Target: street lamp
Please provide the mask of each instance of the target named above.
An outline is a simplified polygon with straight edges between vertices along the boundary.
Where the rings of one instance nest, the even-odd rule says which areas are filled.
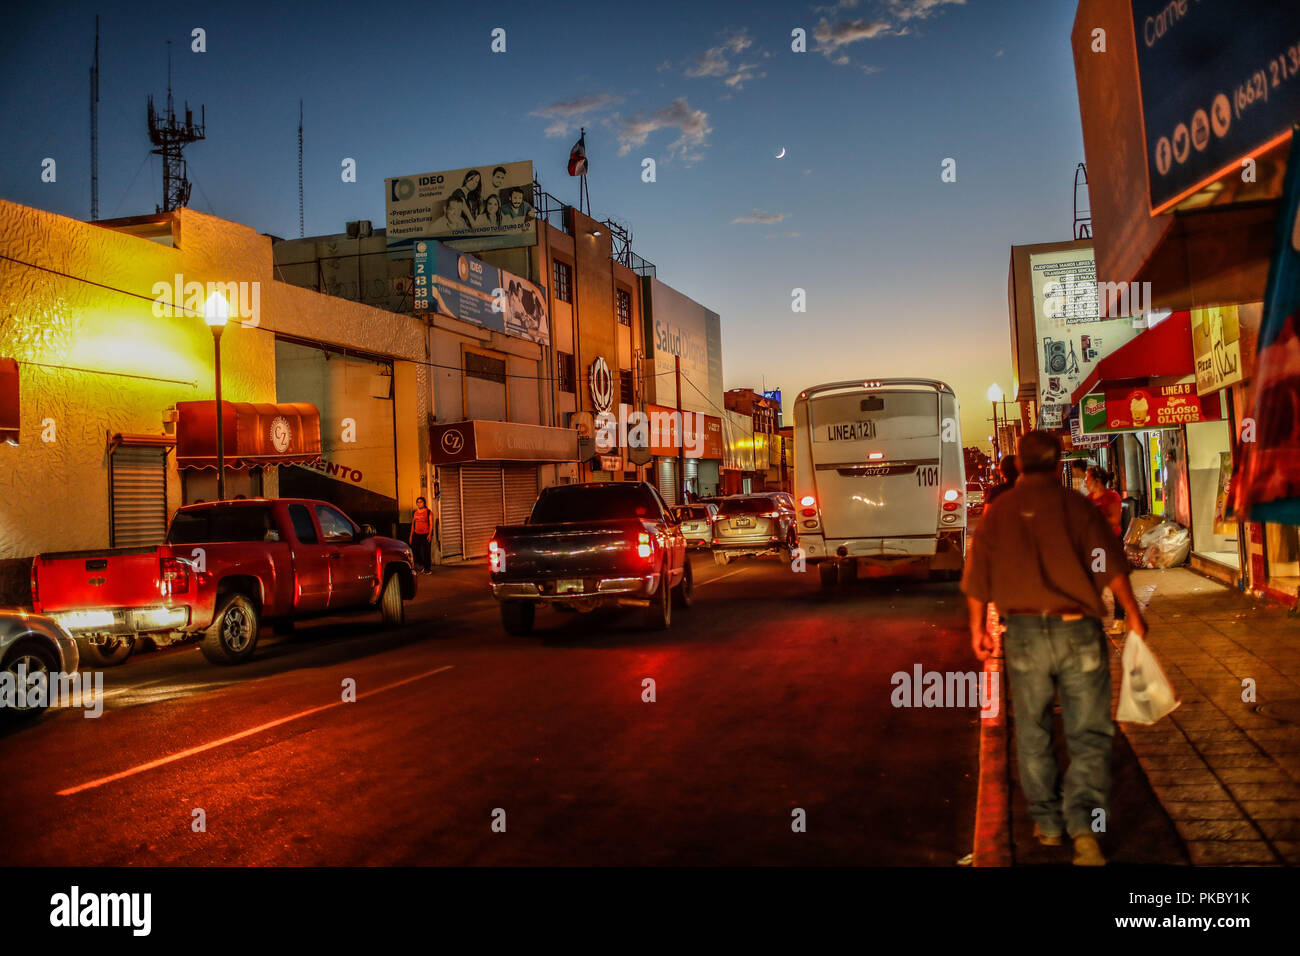
[[[1000,450],[998,437],[998,429],[997,406],[1003,400],[1004,395],[999,385],[995,382],[988,388],[987,395],[993,407],[993,420],[994,428],[993,445],[995,453],[995,458],[1000,457]]]
[[[215,372],[216,430],[217,477],[217,500],[224,500],[225,485],[224,480],[224,470],[225,466],[220,339],[229,318],[229,305],[220,293],[214,291],[205,302],[204,311],[205,321],[212,331],[214,340]]]

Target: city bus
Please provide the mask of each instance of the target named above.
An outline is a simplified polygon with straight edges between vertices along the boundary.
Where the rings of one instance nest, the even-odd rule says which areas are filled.
[[[794,481],[800,547],[808,564],[817,566],[823,588],[857,577],[928,571],[936,579],[958,579],[964,565],[967,515],[964,461],[956,396],[946,383],[926,379],[900,378],[833,382],[809,388],[799,394],[794,407],[795,462]]]

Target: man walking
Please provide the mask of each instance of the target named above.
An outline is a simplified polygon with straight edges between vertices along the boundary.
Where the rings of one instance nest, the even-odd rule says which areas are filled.
[[[1075,865],[1099,866],[1105,863],[1092,826],[1109,815],[1112,737],[1110,668],[1102,624],[1106,611],[1100,592],[1108,586],[1128,613],[1129,629],[1144,637],[1147,629],[1130,584],[1123,546],[1100,512],[1086,497],[1058,482],[1061,446],[1055,435],[1033,430],[1021,439],[1018,451],[1020,480],[986,509],[975,534],[961,587],[968,599],[972,645],[977,658],[985,661],[996,648],[986,629],[987,605],[995,603],[1006,625],[1004,648],[1014,716],[1020,782],[1035,822],[1035,836],[1044,846],[1060,846],[1064,832],[1073,839]],[[1053,698],[1059,693],[1069,757],[1063,788],[1053,746]]]

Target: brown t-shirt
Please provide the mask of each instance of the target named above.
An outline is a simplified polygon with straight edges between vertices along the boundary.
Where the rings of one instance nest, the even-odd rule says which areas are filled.
[[[1106,615],[1100,592],[1117,573],[1127,573],[1128,565],[1122,544],[1098,509],[1087,497],[1058,483],[1055,474],[1027,474],[985,510],[968,553],[961,590],[970,597],[995,604],[1001,613],[1022,611],[1083,614],[1100,619]]]

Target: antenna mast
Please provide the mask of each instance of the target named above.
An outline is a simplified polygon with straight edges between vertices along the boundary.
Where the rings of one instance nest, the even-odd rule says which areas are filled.
[[[184,126],[177,124],[174,112],[171,73],[171,42],[168,40],[168,93],[165,119],[155,111],[152,94],[148,98],[147,110],[150,140],[157,147],[151,152],[162,157],[163,173],[163,203],[156,211],[165,212],[187,206],[190,198],[191,183],[187,178],[187,166],[183,157],[183,149],[190,144],[205,138],[205,110],[202,106],[199,125],[194,124],[191,110],[186,102]]]
[[[300,98],[300,111],[298,129],[298,181],[299,203],[300,239],[305,237],[304,220],[303,160],[303,102]]]
[[[97,221],[99,217],[98,188],[98,118],[99,84],[99,18],[97,14],[94,53],[90,74],[90,104],[91,198],[90,221]]]

